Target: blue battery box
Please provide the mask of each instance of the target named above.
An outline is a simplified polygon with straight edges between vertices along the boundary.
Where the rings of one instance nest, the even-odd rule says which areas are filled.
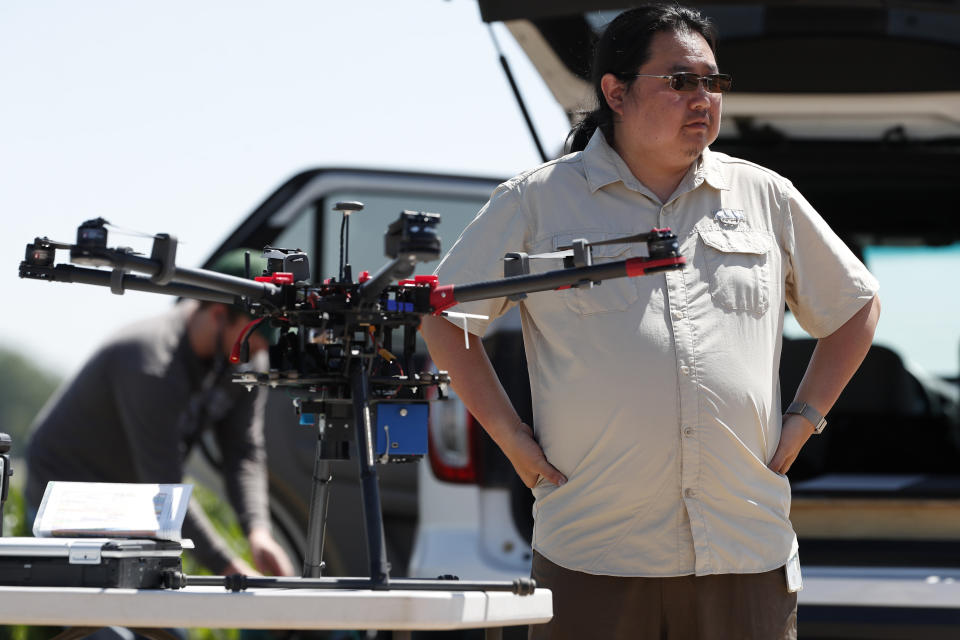
[[[376,405],[376,454],[381,455],[399,456],[414,455],[425,455],[428,450],[428,429],[429,407],[428,403],[404,403],[382,402]]]

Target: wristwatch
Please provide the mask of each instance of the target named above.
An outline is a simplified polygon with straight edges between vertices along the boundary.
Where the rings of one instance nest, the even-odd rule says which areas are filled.
[[[806,403],[797,401],[793,401],[785,410],[785,414],[795,414],[803,417],[814,425],[814,434],[820,434],[824,429],[827,423],[826,419],[815,409]]]

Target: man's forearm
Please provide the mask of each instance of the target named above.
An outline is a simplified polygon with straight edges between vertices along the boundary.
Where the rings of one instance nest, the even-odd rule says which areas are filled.
[[[861,364],[871,345],[880,313],[880,303],[878,298],[874,297],[834,333],[818,340],[804,376],[798,388],[795,399],[807,403],[824,415],[831,409],[847,384]]]
[[[880,313],[880,303],[878,297],[874,297],[836,331],[818,341],[803,378],[795,395],[796,400],[808,404],[822,415],[826,415],[861,364],[871,345]],[[768,466],[777,473],[786,473],[796,458],[804,443],[813,433],[815,425],[799,415],[792,414],[785,416],[777,449]]]
[[[265,439],[265,415],[267,394],[265,388],[257,388],[250,392],[242,392],[235,396],[230,412],[214,424],[215,434],[222,459],[221,474],[230,504],[236,514],[244,532],[249,533],[253,528],[270,526],[268,472]],[[257,365],[268,366],[266,359],[260,358]]]
[[[452,386],[463,403],[495,441],[499,443],[505,431],[511,430],[522,422],[512,405],[484,349],[480,338],[472,334],[468,336],[470,348],[465,349],[463,331],[443,318],[428,316],[423,319],[421,331],[435,365],[440,370],[446,370],[450,375]]]

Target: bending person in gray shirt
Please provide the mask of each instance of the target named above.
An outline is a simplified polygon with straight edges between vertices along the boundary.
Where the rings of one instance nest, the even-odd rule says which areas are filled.
[[[232,368],[225,356],[250,317],[241,311],[222,304],[186,301],[165,314],[129,328],[99,349],[79,373],[50,399],[35,421],[27,451],[27,498],[34,508],[38,506],[48,481],[181,483],[187,455],[204,430],[211,428],[222,453],[222,475],[230,501],[248,538],[257,570],[274,575],[293,575],[292,563],[270,534],[263,426],[265,395],[261,390],[250,392],[231,381]],[[182,534],[195,542],[197,559],[214,573],[257,573],[230,550],[195,501],[191,501]],[[250,338],[251,364],[265,370],[267,340],[255,332]]]

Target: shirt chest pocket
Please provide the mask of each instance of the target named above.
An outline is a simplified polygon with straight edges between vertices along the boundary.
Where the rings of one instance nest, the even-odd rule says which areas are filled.
[[[637,302],[639,294],[635,278],[624,277],[605,280],[600,284],[591,286],[587,284],[565,290],[561,294],[567,307],[571,310],[583,315],[587,315],[623,311]],[[592,247],[592,264],[620,261],[640,255],[636,252],[639,245],[627,244],[611,244]],[[601,232],[568,232],[552,237],[552,250],[570,246],[573,240],[581,238],[594,242],[630,235],[629,231],[621,234]]]
[[[753,230],[729,230],[707,229],[697,227],[697,231],[701,241],[705,267],[711,296],[715,304],[728,311],[745,312],[758,316],[764,315],[769,307],[770,279],[770,267],[769,263],[772,238],[764,232]]]

